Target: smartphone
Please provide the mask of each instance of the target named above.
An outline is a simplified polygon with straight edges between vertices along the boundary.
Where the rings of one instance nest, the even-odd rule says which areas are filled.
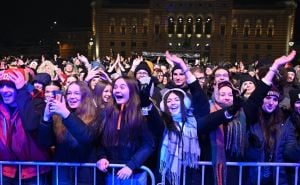
[[[62,91],[58,90],[52,92],[54,97],[55,97],[55,99],[61,102],[62,100],[62,93],[63,95]]]

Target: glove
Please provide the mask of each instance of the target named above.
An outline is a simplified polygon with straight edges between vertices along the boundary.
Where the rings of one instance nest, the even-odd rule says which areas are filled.
[[[150,84],[142,84],[139,79],[138,81],[139,89],[140,100],[141,102],[141,107],[146,107],[150,106],[152,102],[151,103],[150,96],[151,92],[151,88],[154,84],[153,85],[153,81],[152,77],[149,83]]]
[[[246,91],[245,89],[241,95],[239,95],[236,93],[232,94],[234,95],[233,104],[233,105],[228,108],[227,111],[229,114],[233,116],[234,115],[240,110],[244,103],[244,99],[242,98]]]

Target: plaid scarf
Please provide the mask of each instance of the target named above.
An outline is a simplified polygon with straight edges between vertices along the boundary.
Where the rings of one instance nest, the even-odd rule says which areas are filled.
[[[182,120],[180,116],[174,116],[173,119],[174,123],[177,124],[177,128],[182,131],[181,136],[175,133],[168,130],[165,131],[161,150],[160,159],[160,171],[163,175],[165,174],[168,181],[173,185],[179,185],[180,183],[181,169],[182,165],[191,167],[192,168],[196,168],[197,166],[196,162],[200,159],[200,147],[198,142],[197,127],[197,123],[194,117],[192,116],[187,117],[187,121],[183,124],[182,121],[177,120]]]

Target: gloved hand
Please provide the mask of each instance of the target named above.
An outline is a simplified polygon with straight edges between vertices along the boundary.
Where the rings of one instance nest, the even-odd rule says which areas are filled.
[[[146,107],[150,106],[151,102],[152,103],[150,99],[151,93],[151,87],[154,86],[153,80],[151,77],[149,84],[147,83],[143,83],[139,80],[138,79],[139,92],[141,104],[141,107]]]
[[[245,94],[246,90],[244,90],[241,95],[240,95],[235,92],[233,94],[234,98],[233,101],[233,105],[228,108],[227,111],[229,114],[233,116],[240,110],[244,103],[243,95]]]

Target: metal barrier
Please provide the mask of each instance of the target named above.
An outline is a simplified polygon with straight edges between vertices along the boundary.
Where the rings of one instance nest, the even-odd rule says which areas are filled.
[[[2,174],[3,169],[3,165],[14,165],[18,166],[18,171],[20,172],[22,166],[36,166],[37,172],[37,185],[39,185],[39,181],[40,175],[39,168],[42,166],[50,166],[55,167],[56,171],[56,177],[59,175],[58,172],[58,168],[61,167],[74,167],[75,173],[74,177],[75,185],[77,185],[78,168],[82,167],[86,167],[93,168],[93,184],[96,185],[96,172],[97,168],[96,163],[70,163],[50,162],[28,162],[8,161],[0,161],[0,185],[4,184],[3,183],[3,172]],[[151,181],[151,185],[155,185],[155,178],[153,173],[149,168],[145,166],[142,166],[139,168],[147,173],[147,177],[150,177]],[[112,170],[112,172],[113,176],[116,172],[115,171],[116,168],[121,168],[125,166],[125,164],[110,164],[109,166]],[[18,182],[19,180],[19,185],[23,184],[22,183],[21,174],[19,172]],[[56,183],[54,184],[59,185],[58,179],[56,178]],[[112,180],[112,185],[113,185],[113,181]],[[133,178],[132,175],[131,178]]]
[[[243,179],[243,169],[246,167],[257,167],[258,171],[257,176],[257,185],[260,185],[260,180],[262,167],[266,167],[267,166],[272,167],[276,167],[276,185],[279,185],[279,172],[280,168],[286,167],[290,167],[294,168],[294,180],[293,185],[299,185],[300,183],[300,179],[298,179],[299,175],[299,171],[300,163],[281,163],[261,162],[227,162],[226,165],[229,166],[234,166],[239,168],[238,185],[242,185]],[[212,162],[200,161],[196,163],[200,166],[201,166],[201,180],[197,181],[202,185],[206,184],[205,183],[205,171],[207,166],[212,166]],[[186,167],[183,167],[182,177],[182,184],[185,185],[186,183]],[[165,185],[166,183],[166,178],[165,174],[162,174],[162,182],[157,184],[161,185]]]

